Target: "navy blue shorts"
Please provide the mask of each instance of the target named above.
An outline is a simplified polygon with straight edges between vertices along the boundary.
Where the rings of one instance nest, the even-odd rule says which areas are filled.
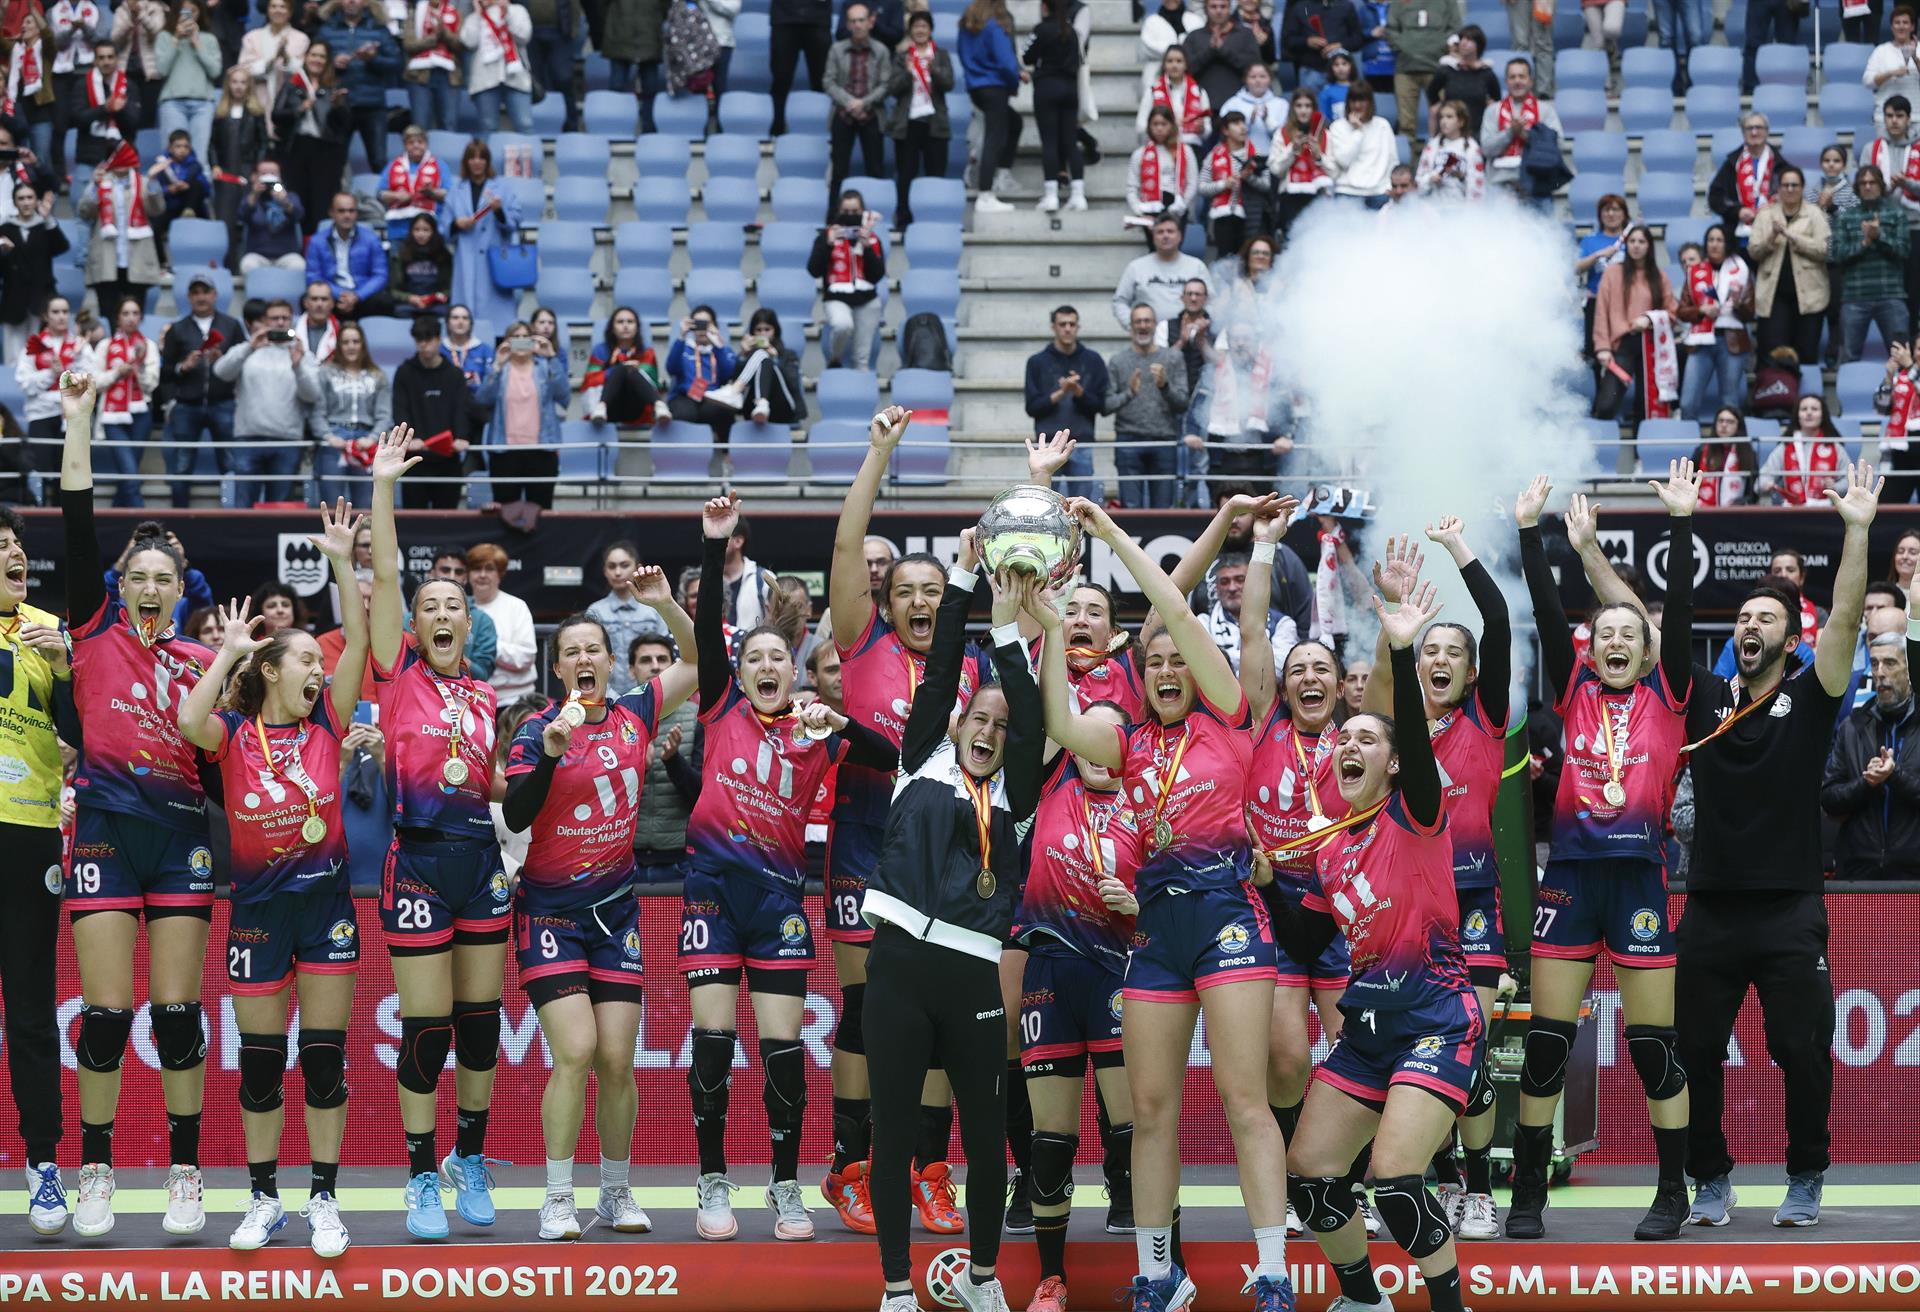
[[[1459,938],[1472,981],[1478,987],[1498,988],[1500,975],[1508,966],[1500,888],[1496,885],[1482,887],[1456,889],[1460,929]]]
[[[1424,1088],[1458,1111],[1464,1111],[1481,1062],[1485,1059],[1485,1027],[1478,1000],[1471,990],[1436,990],[1409,1009],[1387,1010],[1342,1006],[1344,1021],[1339,1036],[1313,1076],[1376,1110],[1384,1106],[1391,1085],[1409,1084]]]
[[[360,959],[358,927],[350,890],[343,876],[330,887],[272,897],[263,901],[233,904],[227,941],[227,971],[231,992],[238,995],[273,996],[288,986],[297,971],[316,974],[353,974]]]
[[[1675,938],[1667,913],[1668,902],[1664,867],[1655,862],[1633,858],[1583,860],[1550,860],[1537,893],[1533,951],[1538,956],[1590,962],[1597,960],[1603,950],[1617,968],[1669,968],[1675,966]]]
[[[826,912],[825,932],[828,941],[868,944],[873,936],[873,927],[862,918],[860,910],[868,876],[877,867],[884,831],[881,827],[837,820],[831,827],[827,845]]]
[[[1344,990],[1350,981],[1350,956],[1348,943],[1343,935],[1336,934],[1317,958],[1310,962],[1297,962],[1283,946],[1276,944],[1277,984],[1282,987]],[[1300,905],[1301,890],[1283,886],[1277,881],[1258,891],[1270,909],[1283,897],[1297,911]]]
[[[515,946],[520,984],[537,1008],[560,997],[584,994],[594,1003],[643,1001],[642,977],[643,969],[638,899],[628,895],[572,912],[530,912],[523,902],[517,905],[515,919]]]
[[[214,894],[213,858],[206,835],[167,827],[134,815],[89,808],[82,802],[77,809],[72,857],[63,886],[63,896],[74,917],[115,909],[149,917],[186,914],[210,920]]]
[[[1024,970],[1020,1022],[1021,1058],[1028,1075],[1079,1077],[1090,1053],[1097,1069],[1121,1064],[1123,993],[1123,977],[1105,965],[1064,948],[1048,947],[1030,953]]]
[[[690,976],[711,970],[798,971],[800,981],[816,959],[811,926],[798,890],[778,890],[738,875],[719,876],[695,869],[689,872],[684,884],[683,916],[678,957],[680,971]]]
[[[1149,900],[1137,916],[1135,942],[1125,977],[1125,997],[1150,1002],[1197,1002],[1200,989],[1251,979],[1274,981],[1276,974],[1276,951],[1266,907],[1252,886],[1243,882],[1232,887],[1199,890],[1181,895],[1162,894]]]
[[[440,951],[454,944],[506,943],[511,929],[511,882],[506,874],[497,843],[487,838],[442,838],[425,842],[396,834],[383,870],[380,905],[381,925],[391,954],[419,955]]]

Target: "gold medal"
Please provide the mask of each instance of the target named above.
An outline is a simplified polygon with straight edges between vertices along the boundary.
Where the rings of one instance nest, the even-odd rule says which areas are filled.
[[[1167,849],[1173,841],[1173,829],[1168,821],[1162,819],[1155,822],[1152,836],[1153,848],[1156,853]]]
[[[328,827],[325,820],[316,814],[308,817],[303,823],[300,831],[302,840],[309,845],[317,845],[327,837]]]
[[[1617,808],[1623,806],[1626,799],[1626,791],[1621,783],[1617,780],[1608,780],[1603,789],[1603,796],[1608,805]]]
[[[1330,827],[1333,821],[1323,814],[1316,814],[1309,817],[1306,823],[1307,833],[1317,833]]]
[[[833,731],[830,725],[824,723],[817,725],[806,725],[805,734],[808,739],[819,741],[824,740],[831,736]]]
[[[576,700],[570,700],[563,705],[559,714],[559,718],[566,722],[571,728],[578,728],[585,723],[587,716],[586,707]]]
[[[464,785],[468,781],[470,774],[469,767],[462,759],[450,757],[443,765],[441,772],[444,780],[450,785],[457,787]]]
[[[994,896],[997,889],[997,879],[991,869],[982,867],[976,879],[976,891],[979,897],[984,900],[991,900]]]

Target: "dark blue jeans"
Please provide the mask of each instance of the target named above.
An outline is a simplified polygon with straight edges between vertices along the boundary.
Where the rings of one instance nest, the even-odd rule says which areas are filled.
[[[1130,509],[1150,508],[1163,509],[1174,506],[1179,438],[1158,439],[1117,432],[1114,457],[1119,480],[1119,494],[1123,507]]]
[[[577,41],[550,29],[537,29],[529,42],[532,64],[549,95],[559,97],[565,106],[565,118],[561,129],[566,132],[578,131],[580,126],[579,102],[574,94],[574,81]]]
[[[306,443],[263,437],[241,439],[231,449],[231,473],[237,477],[235,501],[242,508],[264,501],[276,502],[292,499],[294,480],[299,470]],[[300,499],[305,500],[304,489]]]
[[[1763,45],[1771,42],[1792,43],[1798,42],[1799,16],[1788,10],[1787,0],[1747,0],[1747,25],[1743,49],[1742,93],[1751,95],[1757,85],[1757,51]]]
[[[197,445],[204,436],[211,437],[221,473],[229,472],[228,455],[233,436],[235,402],[229,399],[218,404],[175,402],[166,429],[166,440],[172,444],[166,454],[167,473],[172,477],[172,501],[176,508],[186,508],[192,504],[192,483],[181,478],[194,470],[198,456]]]

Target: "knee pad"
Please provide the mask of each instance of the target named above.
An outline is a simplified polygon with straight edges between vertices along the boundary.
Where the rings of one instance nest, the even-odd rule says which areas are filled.
[[[1625,1032],[1630,1057],[1649,1099],[1663,1101],[1675,1097],[1687,1088],[1687,1075],[1676,1050],[1678,1034],[1674,1028],[1637,1025],[1628,1025]]]
[[[501,1025],[500,1001],[496,999],[488,1002],[455,1002],[453,1016],[453,1044],[458,1066],[474,1071],[491,1071],[497,1066]]]
[[[695,1121],[726,1114],[728,1103],[736,1034],[732,1031],[695,1029],[692,1033],[692,1052],[687,1075]]]
[[[283,1090],[287,1051],[285,1034],[260,1034],[242,1033],[240,1037],[239,1065],[240,1073],[239,1102],[244,1112],[265,1113],[279,1109],[283,1104]]]
[[[152,1031],[156,1051],[162,1070],[181,1071],[194,1069],[204,1061],[207,1045],[202,1023],[202,1006],[197,1002],[157,1004],[151,1008]]]
[[[88,1005],[82,1009],[76,1052],[78,1064],[82,1069],[103,1073],[116,1072],[121,1066],[134,1019],[132,1010]]]
[[[1029,1189],[1031,1202],[1037,1206],[1063,1206],[1070,1202],[1073,1192],[1072,1169],[1080,1140],[1078,1135],[1041,1131],[1035,1131],[1031,1138],[1031,1175]]]
[[[1303,1225],[1309,1231],[1326,1234],[1338,1231],[1352,1219],[1358,1209],[1358,1198],[1353,1183],[1346,1177],[1290,1177],[1288,1183],[1288,1194]]]
[[[761,1039],[759,1047],[765,1075],[763,1098],[770,1129],[776,1132],[798,1132],[802,1125],[807,1099],[804,1050],[798,1041]]]
[[[1497,1094],[1490,1075],[1490,1065],[1484,1058],[1477,1071],[1474,1082],[1470,1089],[1464,1115],[1471,1117],[1478,1116],[1493,1109],[1497,1102]]]
[[[1417,1261],[1429,1256],[1443,1247],[1452,1234],[1451,1226],[1438,1201],[1428,1189],[1422,1176],[1413,1175],[1376,1180],[1374,1188],[1374,1204],[1383,1224],[1398,1245]]]
[[[1577,1028],[1574,1022],[1535,1017],[1531,1022],[1525,1041],[1520,1091],[1528,1097],[1556,1097],[1564,1086],[1566,1070]]]
[[[348,1093],[345,1077],[344,1030],[303,1029],[298,1040],[298,1057],[303,1076],[306,1107],[322,1110],[336,1108],[346,1104]]]
[[[862,1015],[864,1003],[865,984],[847,985],[842,991],[843,1004],[834,1039],[834,1047],[840,1051],[856,1055],[865,1055]]]
[[[436,1091],[452,1042],[452,1018],[448,1016],[403,1018],[401,1044],[396,1070],[399,1087],[413,1093],[431,1094]]]

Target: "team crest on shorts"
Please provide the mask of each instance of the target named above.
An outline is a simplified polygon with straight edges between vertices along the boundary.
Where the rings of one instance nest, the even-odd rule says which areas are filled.
[[[48,867],[44,874],[44,880],[45,886],[50,894],[57,896],[61,895],[63,888],[63,874],[62,867],[57,863]]]
[[[331,945],[337,948],[345,949],[351,945],[356,935],[356,925],[351,921],[345,918],[336,921],[329,929],[327,937]]]
[[[790,914],[781,921],[780,932],[782,941],[789,945],[797,945],[805,940],[807,933],[806,921],[799,914]]]
[[[1462,931],[1465,937],[1471,940],[1478,941],[1486,936],[1488,928],[1486,917],[1483,911],[1476,909],[1469,912],[1462,925]]]
[[[1230,924],[1222,929],[1217,936],[1219,945],[1223,951],[1231,954],[1243,952],[1249,944],[1249,936],[1245,928],[1237,924]]]
[[[1414,1056],[1421,1058],[1430,1059],[1439,1055],[1443,1046],[1443,1040],[1438,1036],[1429,1035],[1421,1038],[1413,1046],[1411,1051]]]
[[[213,871],[212,855],[209,848],[202,846],[191,850],[188,860],[190,872],[197,878],[211,878]]]
[[[1631,931],[1635,939],[1644,942],[1652,941],[1659,935],[1661,928],[1661,919],[1658,913],[1650,908],[1642,908],[1634,913],[1631,922]]]
[[[511,890],[511,883],[504,871],[495,871],[488,884],[493,899],[499,902],[505,902],[509,898]]]
[[[1111,1016],[1117,1020],[1122,1019],[1123,1013],[1123,992],[1115,989],[1110,996],[1108,1005]]]
[[[630,928],[626,932],[622,945],[623,951],[629,960],[640,961],[642,954],[641,938],[637,929]]]

